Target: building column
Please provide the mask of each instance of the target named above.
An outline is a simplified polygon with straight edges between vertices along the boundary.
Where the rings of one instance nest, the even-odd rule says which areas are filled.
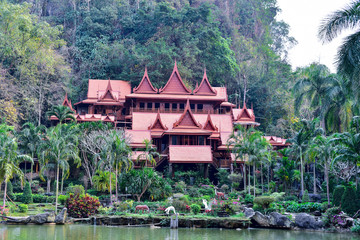
[[[204,178],[208,178],[209,166],[208,162],[207,164],[206,162],[204,165]]]
[[[173,170],[172,167],[172,163],[169,163],[169,177],[172,178],[172,174]]]

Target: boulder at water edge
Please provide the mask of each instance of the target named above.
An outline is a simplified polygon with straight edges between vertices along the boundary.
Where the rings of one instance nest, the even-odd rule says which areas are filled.
[[[323,227],[324,225],[322,221],[316,221],[314,217],[308,214],[304,213],[300,213],[295,216],[295,225],[300,228],[309,229],[318,229]]]
[[[245,217],[250,218],[252,218],[255,214],[254,210],[251,208],[246,208],[245,206],[244,211],[244,213]]]
[[[49,223],[53,223],[55,219],[55,213],[53,212],[45,212],[47,213],[38,214],[33,216],[29,216],[28,218],[28,222],[31,223],[40,224]]]
[[[67,216],[67,208],[63,208],[61,212],[55,217],[55,223],[58,224],[65,224]]]
[[[273,212],[269,214],[269,219],[270,225],[271,225],[275,227],[286,228],[290,228],[292,223],[290,219],[287,217],[281,214],[276,212]]]

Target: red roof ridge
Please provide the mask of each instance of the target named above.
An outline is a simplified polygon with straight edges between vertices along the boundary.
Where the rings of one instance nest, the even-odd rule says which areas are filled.
[[[253,113],[252,115],[247,108],[246,105],[245,101],[243,107],[240,111],[237,117],[237,121],[246,120],[248,120],[255,121],[255,117]]]
[[[205,130],[209,130],[217,132],[218,130],[218,129],[213,123],[210,115],[210,111],[208,111],[208,114],[207,119],[204,125],[203,129]]]
[[[194,90],[194,94],[205,95],[215,95],[217,94],[216,90],[213,89],[207,77],[206,70],[206,68],[205,67],[203,78],[199,86]]]
[[[163,93],[182,94],[190,94],[192,93],[185,85],[182,80],[177,67],[177,63],[175,59],[175,62],[173,70],[173,71],[168,81],[165,86],[159,89],[159,93]],[[169,88],[169,90],[166,89]]]
[[[105,92],[101,97],[100,100],[102,100],[109,97],[107,96],[110,94],[111,99],[117,101],[117,100],[114,95],[113,96],[112,89],[110,80],[109,78],[108,82]]]
[[[173,128],[179,128],[183,127],[188,128],[201,128],[201,124],[195,120],[195,118],[192,113],[191,110],[190,106],[189,99],[187,99],[187,103],[183,113],[179,119],[180,120],[176,121],[173,125]],[[183,124],[185,123],[186,125]]]
[[[158,90],[155,88],[153,86],[150,80],[148,74],[147,69],[145,66],[145,71],[142,79],[138,86],[133,89],[134,93],[157,93]]]
[[[73,108],[71,102],[72,101],[68,99],[68,95],[67,92],[66,92],[64,100],[62,104],[64,106],[65,106],[69,107],[72,111],[76,112]]]
[[[159,129],[164,130],[168,130],[168,128],[162,123],[160,115],[160,111],[159,109],[155,120],[153,124],[148,127],[148,130],[153,130],[153,129],[157,130]]]

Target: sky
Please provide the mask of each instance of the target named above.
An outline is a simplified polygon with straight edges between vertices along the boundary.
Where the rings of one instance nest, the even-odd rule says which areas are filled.
[[[337,50],[341,43],[344,36],[346,36],[353,31],[346,31],[340,35],[340,36],[329,43],[323,44],[321,42],[317,37],[317,32],[322,20],[328,15],[335,11],[343,8],[352,2],[352,0],[277,0],[279,6],[282,10],[277,19],[285,21],[286,23],[290,25],[290,36],[294,37],[297,40],[298,44],[290,50],[288,58],[293,68],[306,66],[313,62],[318,62],[327,65],[332,72],[336,72],[336,66],[334,63]]]

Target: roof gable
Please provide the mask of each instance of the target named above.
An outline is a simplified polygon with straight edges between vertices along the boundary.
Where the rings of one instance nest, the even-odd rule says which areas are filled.
[[[150,80],[147,72],[147,68],[145,68],[144,76],[143,77],[141,81],[138,86],[133,89],[134,93],[157,93],[157,89],[153,87],[153,86]]]
[[[173,128],[201,128],[201,124],[196,121],[191,111],[190,104],[189,105],[189,100],[188,98],[187,103],[185,109],[183,113],[177,122],[174,123]]]
[[[147,129],[152,130],[167,130],[168,128],[162,123],[159,110],[158,111],[158,112],[155,120],[153,124],[149,126],[149,128]]]
[[[215,131],[216,131],[217,133],[218,129],[213,123],[211,119],[210,112],[208,112],[207,120],[206,121],[203,128],[204,130]]]
[[[159,93],[176,94],[191,94],[191,90],[187,89],[182,80],[178,70],[176,60],[175,63],[173,71],[168,81],[164,87],[159,89]]]
[[[117,101],[117,98],[114,96],[113,91],[112,89],[110,80],[108,80],[107,86],[105,90],[105,92],[100,98],[100,102],[101,100],[110,101],[108,100],[113,101]]]
[[[63,106],[67,106],[68,107],[73,111],[75,112],[75,111],[72,106],[71,102],[72,101],[68,99],[68,96],[66,92],[64,100],[62,104]]]
[[[208,80],[206,72],[206,68],[204,71],[204,75],[202,80],[199,86],[194,90],[194,94],[205,95],[214,95],[218,94],[216,92],[211,86]]]
[[[255,121],[255,117],[252,113],[251,115],[250,111],[247,109],[246,104],[245,102],[244,105],[240,112],[239,113],[237,117],[237,121],[247,121],[252,120],[250,121]]]

